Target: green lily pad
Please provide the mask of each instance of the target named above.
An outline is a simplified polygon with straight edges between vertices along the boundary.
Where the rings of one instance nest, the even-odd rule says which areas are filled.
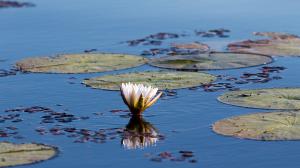
[[[126,73],[124,74],[110,75],[92,78],[84,80],[83,83],[93,88],[111,90],[119,90],[121,83],[125,83],[129,82],[136,83],[140,83],[146,85],[150,85],[159,88],[160,90],[169,89],[177,89],[198,86],[209,83],[215,80],[217,78],[212,75],[204,73],[192,72],[165,71],[147,71],[145,72]]]
[[[7,142],[0,142],[0,167],[16,166],[19,165],[30,164],[35,163],[53,158],[57,153],[57,149],[53,147],[40,144],[35,144],[31,143],[27,144],[15,144]]]
[[[270,55],[281,56],[300,56],[300,39],[298,36],[290,34],[283,33],[269,32],[255,32],[254,35],[263,36],[269,37],[269,39],[254,40],[249,40],[238,42],[232,43],[228,45],[228,49],[231,51],[238,52],[245,52],[258,53]]]
[[[222,95],[218,98],[218,100],[224,103],[239,106],[255,108],[272,109],[300,109],[300,88],[276,88],[272,89],[262,89],[248,90],[236,91],[228,92]]]
[[[60,55],[52,57],[43,57],[27,58],[23,60],[16,63],[16,67],[22,71],[29,72],[52,73],[84,73],[101,72],[117,70],[129,68],[139,66],[146,63],[147,59],[139,56],[128,55],[122,54],[68,54],[66,55]]]
[[[266,141],[275,140],[300,140],[300,111],[291,111],[287,112],[284,112],[275,112],[257,113],[246,115],[238,116],[218,121],[213,125],[213,129],[216,133],[228,136],[232,136],[242,138],[258,140],[268,140]]]
[[[245,53],[239,53],[213,52],[208,53],[203,53],[195,55],[181,55],[169,56],[158,58],[152,59],[149,63],[150,65],[163,68],[182,70],[216,70],[227,69],[240,68],[260,65],[269,63],[273,61],[271,57],[265,55]]]

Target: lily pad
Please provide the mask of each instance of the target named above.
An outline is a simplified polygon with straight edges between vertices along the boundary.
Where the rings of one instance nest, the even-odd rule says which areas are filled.
[[[7,142],[0,142],[0,167],[16,166],[19,165],[30,164],[35,163],[53,158],[57,154],[57,150],[56,148],[40,144],[35,144],[31,143],[27,144],[15,144]]]
[[[269,63],[273,61],[271,57],[264,55],[259,54],[241,53],[236,53],[216,52],[212,52],[208,53],[202,53],[195,55],[181,55],[169,56],[158,58],[152,59],[149,63],[150,65],[163,68],[182,70],[216,70],[225,69],[240,68],[260,65]]]
[[[224,94],[218,98],[218,100],[224,103],[239,106],[255,108],[272,109],[300,109],[300,88],[275,88],[273,89],[266,89],[246,90],[229,92]]]
[[[0,0],[0,9],[3,8],[7,8],[12,7],[16,8],[27,7],[31,7],[36,6],[32,3],[26,2],[10,1]]]
[[[206,44],[198,42],[193,42],[191,43],[172,43],[171,46],[177,49],[192,50],[197,50],[201,51],[205,52],[203,51],[207,51],[211,48]]]
[[[117,70],[129,68],[138,66],[146,63],[147,59],[139,56],[128,55],[122,54],[105,54],[76,54],[60,55],[52,57],[43,57],[27,58],[23,60],[16,63],[16,67],[22,71],[29,72],[34,72],[55,73],[84,73],[101,72]]]
[[[300,111],[284,111],[282,112],[275,112],[257,113],[246,115],[239,116],[221,120],[213,124],[213,129],[216,133],[228,136],[232,136],[242,138],[258,140],[268,140],[266,141],[275,140],[300,140]]]
[[[121,83],[125,83],[129,82],[136,83],[140,83],[146,85],[150,85],[159,88],[160,90],[169,89],[177,89],[198,86],[209,83],[215,80],[217,78],[212,75],[204,73],[192,72],[188,72],[166,71],[147,71],[145,72],[126,73],[124,74],[110,75],[92,78],[84,80],[83,83],[93,88],[103,89],[110,90],[119,90]]]
[[[238,52],[245,52],[258,53],[270,55],[281,56],[300,56],[300,39],[298,36],[290,34],[283,33],[269,32],[255,32],[254,35],[261,36],[265,36],[270,38],[268,39],[253,40],[249,40],[238,42],[232,43],[228,45],[228,49],[231,51]]]

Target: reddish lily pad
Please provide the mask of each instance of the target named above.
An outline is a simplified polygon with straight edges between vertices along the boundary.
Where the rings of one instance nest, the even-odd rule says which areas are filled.
[[[300,109],[300,88],[275,88],[273,89],[265,89],[245,90],[228,92],[222,95],[218,98],[218,100],[224,103],[238,106],[255,108],[272,109]]]
[[[213,125],[213,129],[216,133],[227,136],[232,136],[240,138],[252,139],[257,140],[264,140],[268,141],[275,140],[300,140],[300,111],[290,111],[288,112],[284,111],[282,112],[275,112],[257,113],[246,115],[238,116],[218,121]]]
[[[203,52],[207,51],[211,48],[206,44],[198,42],[193,42],[191,43],[172,43],[171,46],[177,49],[192,50],[199,50]]]
[[[231,51],[238,52],[245,52],[258,53],[270,55],[281,56],[300,56],[300,39],[298,36],[290,34],[285,33],[269,32],[255,32],[254,35],[260,36],[264,36],[269,37],[268,39],[254,40],[249,40],[238,42],[232,43],[228,45],[228,49]]]
[[[271,57],[264,55],[259,54],[241,53],[236,53],[216,52],[212,52],[208,53],[202,53],[195,55],[181,55],[169,56],[158,58],[152,59],[149,63],[150,65],[162,68],[182,70],[218,70],[225,69],[240,68],[260,65],[269,63],[273,61]]]
[[[29,72],[54,73],[84,73],[101,72],[117,70],[129,68],[139,66],[146,63],[147,59],[139,56],[120,54],[105,54],[76,54],[60,55],[52,57],[43,57],[27,58],[23,60],[16,63],[17,68],[22,71]]]
[[[27,144],[15,144],[7,142],[0,142],[0,167],[4,167],[21,165],[28,164],[36,163],[38,162],[47,160],[52,158],[57,155],[57,149],[53,147],[45,145],[39,144],[35,144],[31,143]]]
[[[35,6],[33,3],[25,2],[12,1],[4,0],[0,0],[0,9],[3,8],[7,8],[12,7],[16,8],[27,7],[31,7]]]
[[[83,83],[93,88],[111,90],[119,90],[121,83],[125,83],[129,82],[136,83],[140,83],[146,85],[150,85],[159,88],[160,90],[169,89],[177,89],[198,86],[209,83],[215,80],[217,78],[212,75],[204,73],[192,72],[165,71],[146,71],[146,72],[124,73],[126,74],[110,75],[92,78],[84,80]]]

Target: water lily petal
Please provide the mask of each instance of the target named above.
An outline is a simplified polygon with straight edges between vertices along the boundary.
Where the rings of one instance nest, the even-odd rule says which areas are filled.
[[[148,103],[146,104],[146,108],[150,107],[151,106],[159,99],[162,94],[162,92],[159,93],[159,94]]]

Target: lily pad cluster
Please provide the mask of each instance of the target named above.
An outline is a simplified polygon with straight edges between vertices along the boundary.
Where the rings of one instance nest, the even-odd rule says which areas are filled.
[[[16,144],[5,142],[0,142],[0,167],[16,166],[19,165],[31,164],[47,160],[52,158],[56,156],[58,152],[56,148],[55,147],[47,146],[48,145],[30,143],[26,144]]]
[[[180,162],[197,163],[197,159],[194,157],[196,157],[194,152],[192,151],[185,150],[181,150],[176,153],[166,151],[164,152],[160,152],[160,153],[156,155],[150,154],[150,153],[145,155],[145,156],[150,158],[150,161],[155,162],[161,162],[165,161]]]
[[[280,111],[276,112],[258,113],[246,115],[238,116],[218,121],[213,125],[213,130],[217,133],[224,135],[257,140],[300,140],[297,134],[298,130],[298,121],[299,111]],[[218,100],[224,103],[237,106],[253,108],[289,110],[300,110],[300,88],[273,88],[271,89],[240,90],[228,92],[218,97]],[[265,54],[275,56],[300,56],[300,39],[298,36],[290,34],[273,32],[257,32],[253,35],[268,37],[268,39],[250,40],[228,44],[228,49],[233,52]],[[245,79],[245,82],[258,82],[263,83],[273,79],[279,79],[282,77],[275,77],[270,78],[270,74],[274,72],[276,73],[286,69],[283,67],[263,67],[261,73],[244,73],[241,78]]]
[[[134,72],[105,75],[85,79],[82,83],[91,88],[109,90],[119,90],[121,84],[129,82],[150,85],[164,91],[164,96],[176,96],[177,92],[173,89],[188,88],[192,90],[203,87],[205,91],[213,91],[225,89],[233,91],[224,94],[218,98],[221,102],[239,106],[272,109],[300,109],[300,89],[294,88],[246,90],[241,91],[232,84],[264,83],[276,78],[270,74],[282,71],[285,67],[262,67],[258,73],[245,73],[238,78],[227,78],[229,82],[220,82],[221,77],[201,72],[192,72],[192,71],[229,69],[250,67],[267,64],[273,61],[271,55],[281,55],[298,56],[300,43],[299,37],[288,34],[265,32],[267,33],[256,33],[256,35],[271,37],[270,39],[247,41],[230,44],[228,48],[231,52],[215,52],[206,44],[198,42],[180,43],[170,43],[170,48],[154,48],[144,51],[142,55],[152,56],[159,55],[165,56],[150,59],[140,56],[125,54],[94,53],[97,49],[85,50],[83,54],[65,54],[48,57],[41,57],[27,58],[16,63],[16,68],[23,72],[52,73],[70,73],[75,74],[113,71],[136,67],[147,63],[156,67],[175,70]],[[75,121],[89,119],[89,117],[80,117],[64,112],[58,112],[46,107],[35,106],[27,108],[21,108],[5,110],[13,114],[5,116],[10,122],[21,122],[20,113],[41,113],[41,126],[34,130],[40,135],[62,135],[73,139],[75,143],[103,143],[118,138],[122,138],[121,142],[124,147],[130,149],[142,148],[153,145],[164,138],[154,126],[140,118],[131,118],[126,128],[103,128],[94,130],[63,125]],[[296,111],[279,111],[281,112],[259,113],[234,117],[216,122],[213,126],[213,130],[219,134],[244,138],[260,140],[300,140],[298,121],[300,112]],[[26,164],[48,159],[56,155],[56,148],[34,144],[28,147],[39,147],[29,150],[25,149],[13,151],[16,153],[31,153],[27,156],[18,156],[33,162],[22,162]],[[174,39],[185,36],[185,34],[165,33],[156,33],[141,39],[131,40],[126,42],[129,46],[146,45],[161,45],[164,39]],[[192,151],[179,151],[179,156],[170,152],[162,152],[150,158],[150,160],[160,162],[164,160],[177,161],[197,162]],[[216,29],[207,31],[195,31],[195,35],[203,37],[228,37],[228,29]],[[13,127],[7,127],[0,130],[0,137],[13,137],[18,129]],[[121,117],[130,117],[128,111],[120,110],[111,110],[112,114],[122,112]],[[0,160],[6,164],[11,164],[10,158],[2,157],[0,151]],[[12,74],[16,71],[9,72],[3,71],[3,75]],[[12,159],[17,165],[23,164],[16,159]],[[35,159],[26,159],[33,156]],[[40,157],[34,157],[38,153]],[[217,83],[212,83],[218,79]],[[5,154],[10,152],[2,152]]]
[[[124,132],[124,128],[99,128],[98,130],[94,130],[83,128],[79,128],[67,126],[63,126],[59,125],[58,126],[50,127],[51,128],[43,127],[39,127],[34,130],[40,135],[46,135],[61,136],[65,136],[68,138],[72,139],[74,143],[88,143],[88,142],[92,143],[103,144],[109,141],[111,141],[117,139],[117,138],[122,136]]]
[[[220,29],[213,29],[205,31],[201,30],[196,30],[193,32],[177,33],[159,32],[161,33],[152,34],[143,38],[133,40],[129,40],[125,42],[130,46],[136,46],[140,45],[149,46],[155,46],[155,48],[149,48],[146,50],[142,51],[141,55],[148,56],[174,55],[193,54],[197,54],[205,52],[210,50],[210,47],[206,44],[197,41],[195,42],[182,43],[178,43],[179,41],[176,42],[176,39],[181,38],[193,36],[198,36],[197,38],[201,37],[206,38],[210,38],[214,37],[225,38],[230,36],[226,33],[230,33],[230,30],[222,28],[218,28]],[[174,41],[168,45],[171,47],[156,47],[162,45],[165,39],[167,39]]]
[[[255,32],[254,35],[268,37],[270,37],[266,39],[254,40],[247,40],[245,41],[232,43],[228,45],[228,49],[231,51],[238,52],[248,52],[264,54],[278,56],[300,56],[300,39],[298,36],[290,34],[285,33],[269,32]]]
[[[27,58],[23,60],[16,63],[16,67],[20,70],[26,72],[33,72],[54,73],[82,73],[103,72],[123,69],[130,68],[142,65],[146,63],[147,59],[142,57],[132,55],[120,54],[67,54],[65,55],[61,55],[50,57],[43,57]]]
[[[285,67],[277,66],[264,66],[260,68],[257,68],[260,70],[257,72],[245,72],[240,76],[238,76],[218,75],[218,81],[207,84],[202,85],[203,89],[208,92],[213,92],[223,90],[227,90],[231,91],[240,90],[239,86],[244,84],[255,83],[265,83],[269,82],[273,80],[278,80],[283,78],[278,74],[282,71],[286,69]]]
[[[16,108],[5,110],[5,112],[10,113],[8,116],[17,116],[11,121],[14,122],[19,122],[23,121],[20,117],[21,114],[19,113],[27,113],[31,114],[38,113],[44,114],[41,117],[41,123],[67,123],[72,122],[78,120],[83,120],[88,119],[86,116],[78,117],[72,114],[65,112],[58,111],[54,111],[53,109],[46,107],[37,106],[33,106],[31,107],[26,107]]]
[[[144,50],[141,55],[147,56],[166,55],[193,55],[207,52],[211,49],[210,48],[207,44],[202,43],[195,41],[197,42],[185,43],[171,43],[169,48],[152,48],[148,50]]]
[[[128,73],[113,75],[109,75],[97,77],[84,80],[83,83],[93,88],[111,90],[119,90],[121,83],[133,82],[134,83],[140,83],[146,85],[150,85],[159,88],[160,90],[169,89],[177,89],[190,87],[199,86],[202,84],[209,83],[217,79],[212,75],[204,73],[191,72],[167,71],[146,71],[144,72],[140,72]]]
[[[142,38],[131,40],[126,41],[126,42],[129,46],[148,45],[154,45],[158,46],[162,44],[163,42],[163,40],[170,39],[176,39],[182,37],[189,36],[192,34],[188,33],[176,33],[164,32],[160,32],[158,33],[152,34]],[[230,36],[226,33],[228,33],[231,31],[229,29],[219,28],[217,29],[213,29],[205,31],[201,30],[195,30],[193,34],[197,36],[206,37],[216,37],[225,38]]]
[[[9,8],[11,7],[16,8],[27,7],[31,7],[35,6],[33,3],[25,2],[12,1],[4,0],[0,0],[0,9],[3,8]]]
[[[141,44],[144,45],[160,45],[162,44],[162,40],[176,38],[178,38],[182,36],[186,36],[183,34],[172,33],[166,32],[158,32],[160,33],[152,34],[143,38],[133,40],[129,40],[125,42],[130,46],[136,46]]]
[[[17,74],[17,70],[15,69],[5,70],[7,69],[0,69],[0,77],[4,77],[8,76],[15,75]]]
[[[226,33],[228,33],[231,31],[228,29],[220,28],[218,29],[212,29],[207,31],[195,30],[195,34],[198,36],[205,37],[217,37],[215,36],[222,38],[226,38],[230,36]]]
[[[251,114],[233,117],[226,119],[221,120],[216,122],[213,126],[213,130],[217,133],[228,136],[232,136],[242,138],[261,140],[300,140],[299,128],[300,122],[299,124],[300,112],[299,113],[300,105],[300,88],[275,88],[271,89],[266,89],[244,90],[238,91],[228,92],[220,96],[218,100],[224,103],[238,106],[254,108],[273,109],[281,109],[281,111],[258,113]]]
[[[18,128],[13,126],[9,126],[5,127],[2,127],[0,130],[0,138],[11,137],[13,137],[15,139],[23,139],[23,137],[19,135]]]

